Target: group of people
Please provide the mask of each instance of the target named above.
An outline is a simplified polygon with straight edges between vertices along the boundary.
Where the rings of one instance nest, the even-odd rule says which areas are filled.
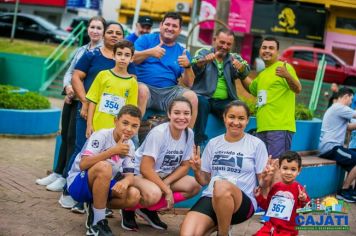
[[[113,235],[105,217],[113,213],[110,209],[121,209],[122,227],[128,230],[138,230],[135,213],[143,218],[156,229],[166,229],[168,225],[160,220],[157,211],[171,208],[176,203],[190,198],[198,194],[202,186],[207,186],[201,197],[186,216],[181,226],[181,235],[204,235],[217,229],[219,235],[227,235],[232,224],[237,224],[250,219],[257,207],[257,202],[267,206],[279,189],[293,193],[278,197],[281,202],[285,202],[288,211],[261,229],[256,235],[266,235],[267,229],[296,235],[294,218],[296,207],[305,204],[308,198],[303,187],[293,182],[301,168],[301,158],[296,152],[289,152],[295,125],[294,115],[295,95],[301,91],[301,86],[292,66],[278,60],[279,42],[274,38],[264,38],[260,50],[260,56],[266,67],[253,81],[248,77],[250,70],[248,63],[239,55],[231,52],[235,35],[228,29],[218,30],[214,36],[212,49],[200,49],[193,58],[188,51],[176,42],[182,27],[182,18],[177,12],[167,12],[160,23],[160,33],[149,34],[153,21],[148,17],[140,17],[134,34],[125,39],[122,26],[117,22],[106,22],[102,17],[94,17],[89,21],[88,32],[91,42],[78,49],[64,80],[65,101],[62,116],[62,143],[58,165],[52,174],[36,181],[50,190],[64,190],[59,202],[65,207],[73,207],[77,203],[85,203],[87,235]],[[166,111],[169,121],[153,128],[139,147],[135,147],[134,140],[147,108]],[[257,137],[244,132],[249,120],[250,112],[246,103],[237,100],[236,79],[241,80],[246,89],[257,98]],[[205,129],[209,112],[222,118],[227,132],[207,142]],[[279,158],[280,170],[269,157],[275,159]],[[187,175],[190,168],[194,170],[194,176]],[[204,148],[201,156],[201,144]]]

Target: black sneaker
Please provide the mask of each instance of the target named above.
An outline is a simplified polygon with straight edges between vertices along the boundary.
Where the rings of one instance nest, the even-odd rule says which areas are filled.
[[[96,225],[92,225],[89,229],[86,234],[88,236],[93,236],[91,235],[98,236],[113,236],[113,234],[108,224],[108,221],[105,219],[103,219],[98,222],[97,223]]]
[[[136,231],[138,230],[138,226],[135,220],[135,211],[129,211],[122,209],[121,212],[121,226],[123,229],[132,231]]]
[[[112,218],[113,216],[113,210],[109,208],[106,208],[105,211],[105,217],[108,218]]]
[[[157,229],[162,229],[166,230],[168,228],[167,224],[161,221],[157,213],[157,211],[151,211],[145,208],[141,208],[143,209],[138,209],[136,210],[136,214],[137,214],[144,219],[153,227]]]
[[[94,213],[92,208],[92,204],[90,203],[84,203],[84,208],[87,215],[87,216],[85,224],[86,228],[89,229],[93,222],[94,217]]]
[[[85,203],[78,202],[75,206],[71,208],[71,211],[74,213],[83,214],[85,213],[84,204]]]
[[[353,203],[356,202],[356,200],[353,196],[349,189],[342,189],[340,190],[339,190],[336,196],[337,199],[341,199],[349,203]]]

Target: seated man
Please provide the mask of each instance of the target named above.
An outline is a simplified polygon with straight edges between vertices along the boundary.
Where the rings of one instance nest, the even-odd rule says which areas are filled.
[[[134,62],[136,65],[136,73],[139,83],[139,90],[138,105],[143,115],[147,107],[162,111],[166,111],[169,103],[176,97],[180,96],[184,96],[192,103],[193,109],[193,115],[191,120],[190,127],[194,126],[197,113],[197,97],[194,92],[179,85],[178,82],[189,88],[193,85],[194,74],[190,64],[189,53],[180,45],[175,41],[181,32],[182,18],[178,13],[172,12],[167,12],[160,24],[160,34],[146,34],[139,37],[135,43],[135,49]]]
[[[320,143],[319,142],[320,157],[336,161],[342,168],[349,172],[347,177],[344,182],[341,190],[337,194],[337,198],[345,200],[347,202],[356,202],[356,197],[355,190],[351,188],[352,183],[356,178],[356,149],[352,149],[344,148],[344,142],[347,129],[352,130],[356,130],[356,123],[348,123],[352,118],[356,118],[356,112],[349,107],[353,98],[353,91],[348,88],[341,88],[337,94],[337,99],[325,113],[323,118],[321,130]]]
[[[68,190],[73,199],[79,202],[89,202],[88,213],[86,224],[88,230],[86,235],[113,235],[105,217],[105,210],[108,202],[108,207],[121,209],[134,206],[140,201],[140,193],[138,189],[133,187],[134,175],[133,177],[134,165],[133,161],[134,153],[134,146],[130,138],[137,133],[140,124],[141,114],[140,110],[136,107],[132,105],[124,105],[115,119],[115,128],[109,129],[103,129],[93,133],[85,144],[82,150],[76,157],[71,169],[68,174],[67,180]],[[122,168],[123,176],[120,171]]]
[[[192,89],[198,96],[198,114],[194,130],[195,134],[195,141],[196,145],[200,145],[208,139],[204,132],[207,124],[208,116],[210,112],[221,118],[226,104],[232,101],[238,99],[236,92],[235,80],[239,79],[243,80],[250,73],[250,68],[247,62],[239,55],[235,53],[229,53],[234,43],[234,36],[233,32],[227,29],[219,29],[216,33],[213,39],[213,47],[210,49],[203,48],[197,51],[195,56],[192,61],[194,73],[196,77]]]

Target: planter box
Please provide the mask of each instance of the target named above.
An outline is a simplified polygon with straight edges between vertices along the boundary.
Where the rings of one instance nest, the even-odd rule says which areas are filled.
[[[59,108],[51,108],[53,109],[35,110],[26,110],[4,109],[0,109],[0,134],[19,135],[45,135],[54,134],[58,132],[59,128],[59,124],[61,112]]]

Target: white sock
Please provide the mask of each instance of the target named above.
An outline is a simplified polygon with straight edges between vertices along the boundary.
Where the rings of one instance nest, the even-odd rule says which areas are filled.
[[[94,225],[98,224],[96,223],[103,219],[105,219],[105,209],[107,208],[99,209],[94,208],[94,206],[92,206],[93,211],[94,215],[93,225]]]

